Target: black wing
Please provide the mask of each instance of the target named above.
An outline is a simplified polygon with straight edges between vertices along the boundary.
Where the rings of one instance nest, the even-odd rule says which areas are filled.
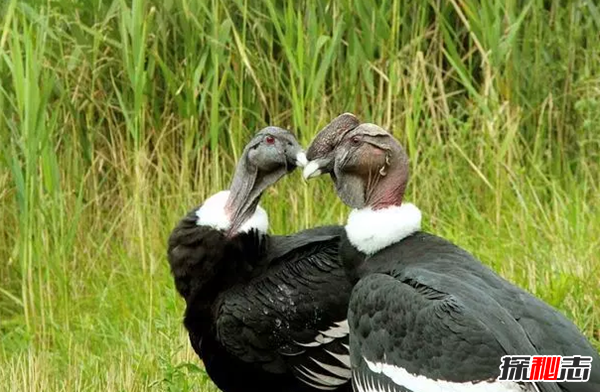
[[[384,272],[399,278],[413,267],[415,271],[429,270],[429,276],[414,273],[422,283],[443,292],[458,294],[459,287],[467,282],[471,290],[485,293],[486,297],[493,298],[517,322],[531,344],[539,355],[580,355],[591,356],[594,363],[600,363],[600,357],[597,351],[573,323],[558,311],[542,301],[502,278],[463,249],[442,238],[426,233],[420,232],[405,239],[397,245],[383,250],[363,264],[372,272]],[[584,392],[600,390],[600,366],[592,366],[588,383],[559,383],[562,389],[569,392]],[[457,287],[455,281],[462,282]]]
[[[505,299],[507,308],[515,319],[522,327],[530,340],[540,355],[556,355],[571,356],[575,355],[592,356],[592,364],[589,381],[584,382],[558,383],[566,392],[591,392],[600,391],[600,356],[590,343],[581,333],[575,325],[558,311],[540,300],[520,290],[519,292]]]
[[[290,369],[303,382],[315,388],[325,390],[335,389],[346,384],[348,389],[350,376],[346,314],[351,287],[338,260],[338,248],[342,227],[330,227],[308,230],[288,237],[271,237],[269,245],[269,269],[258,277],[227,292],[221,299],[217,319],[217,333],[224,346],[237,357],[248,362],[261,363],[265,370],[277,372],[283,367]]]
[[[353,370],[353,381],[356,391],[428,391],[432,390],[449,391],[526,391],[555,392],[560,390],[555,383],[520,384],[497,381],[501,356],[508,354],[534,355],[536,351],[521,327],[507,311],[484,292],[469,286],[454,278],[412,268],[404,271],[396,277],[380,274],[372,274],[360,280],[352,292],[348,318],[350,326],[351,359]],[[452,294],[439,288],[453,286]]]

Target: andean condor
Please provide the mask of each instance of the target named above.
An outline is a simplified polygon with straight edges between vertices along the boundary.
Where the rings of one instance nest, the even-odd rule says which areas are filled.
[[[444,239],[421,231],[421,211],[412,204],[402,202],[409,176],[408,157],[398,142],[387,132],[374,124],[361,124],[353,129],[340,132],[325,130],[318,134],[307,151],[308,163],[304,170],[305,177],[309,178],[322,173],[331,173],[338,194],[342,201],[354,209],[350,214],[340,243],[340,257],[352,283],[356,283],[351,294],[348,317],[350,332],[350,349],[354,391],[408,391],[415,392],[446,391],[543,391],[600,392],[600,359],[598,353],[572,322],[550,306],[499,276],[466,251]],[[505,355],[536,355],[591,356],[593,360],[588,382],[552,382],[522,383],[498,381],[501,359]]]
[[[258,205],[262,192],[303,162],[305,156],[294,136],[286,130],[269,126],[259,132],[245,148],[238,164],[229,190],[217,193],[186,215],[173,230],[168,241],[168,258],[177,289],[186,302],[184,321],[192,346],[204,363],[207,373],[216,385],[225,392],[250,391],[294,392],[330,390],[351,391],[346,314],[351,287],[338,260],[338,247],[343,228],[335,226],[307,230],[288,236],[267,235],[268,221],[267,212]],[[353,126],[339,121],[328,125],[334,129]]]

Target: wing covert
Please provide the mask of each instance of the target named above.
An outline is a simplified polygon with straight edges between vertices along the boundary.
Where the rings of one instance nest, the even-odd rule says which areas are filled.
[[[519,324],[500,306],[484,293],[446,277],[415,269],[405,270],[396,277],[380,274],[372,274],[360,280],[354,288],[351,298],[348,318],[351,332],[350,338],[353,381],[360,390],[405,390],[389,388],[403,388],[415,392],[434,390],[447,391],[534,391],[547,392],[560,390],[555,383],[525,384],[495,381],[499,374],[500,357],[507,354],[533,355],[535,351]],[[443,288],[452,285],[452,294]],[[381,389],[374,388],[376,384],[382,384]]]

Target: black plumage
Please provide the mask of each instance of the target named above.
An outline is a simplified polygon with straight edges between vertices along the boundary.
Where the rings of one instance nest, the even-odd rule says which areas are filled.
[[[576,326],[553,308],[499,276],[464,250],[443,239],[427,233],[418,232],[370,256],[361,253],[344,237],[340,251],[342,259],[349,267],[349,271],[358,281],[351,298],[348,318],[350,326],[352,364],[369,373],[363,362],[365,358],[373,362],[386,363],[430,379],[461,383],[496,379],[499,374],[500,357],[507,354],[532,355],[588,355],[593,357],[593,363],[600,363],[598,353],[578,330]],[[600,390],[600,372],[592,367],[589,383],[559,383],[558,388],[552,383],[538,383],[539,391],[555,391],[590,392]]]
[[[272,129],[263,135],[259,134],[247,147],[238,165],[224,211],[223,221],[217,219],[213,225],[201,224],[198,209],[194,209],[181,220],[171,234],[168,245],[168,257],[177,290],[186,301],[184,323],[195,351],[202,360],[209,376],[220,389],[226,392],[249,391],[307,391],[328,390],[351,391],[346,313],[351,287],[337,256],[342,228],[334,226],[311,229],[287,236],[271,236],[254,228],[239,230],[252,218],[263,190],[290,170],[286,167],[281,171],[275,161],[284,155],[294,154],[271,152],[277,146]],[[283,134],[286,138],[283,149],[299,146],[288,134]]]
[[[196,225],[197,218],[194,210],[184,218],[174,230],[169,240],[169,258],[177,289],[186,301],[185,323],[193,348],[203,361],[208,374],[218,387],[225,391],[306,391],[324,389],[328,386],[305,376],[305,367],[324,376],[335,377],[342,386],[351,377],[347,366],[330,353],[347,357],[347,336],[310,347],[320,333],[346,318],[346,310],[351,287],[337,259],[338,244],[342,228],[334,226],[308,230],[289,236],[267,236],[253,230],[228,239],[222,231]],[[347,373],[346,380],[329,372],[314,362],[311,358],[319,359],[323,363],[345,369]],[[308,383],[316,384],[319,388],[311,388]]]

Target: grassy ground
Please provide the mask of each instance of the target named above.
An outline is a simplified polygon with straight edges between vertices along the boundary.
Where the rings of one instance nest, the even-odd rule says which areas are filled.
[[[183,304],[175,293],[165,258],[166,237],[180,216],[208,195],[227,186],[235,160],[251,134],[268,123],[293,129],[305,143],[336,114],[347,110],[392,130],[409,150],[414,168],[408,198],[423,209],[426,229],[457,242],[504,276],[563,311],[600,348],[600,188],[600,10],[594,1],[476,0],[293,2],[235,0],[103,1],[7,1],[0,4],[0,349],[0,389],[20,391],[81,391],[212,390],[180,326]],[[344,221],[347,211],[336,198],[327,179],[305,184],[295,172],[267,193],[263,205],[270,212],[272,232],[283,233],[321,224]]]

